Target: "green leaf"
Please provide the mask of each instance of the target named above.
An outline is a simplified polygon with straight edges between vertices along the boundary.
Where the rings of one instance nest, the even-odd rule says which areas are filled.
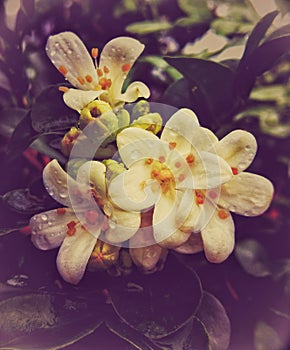
[[[117,318],[110,318],[110,319],[106,321],[106,325],[110,331],[129,343],[135,346],[136,349],[145,350],[161,350],[159,349],[161,348],[156,345],[149,339],[145,336],[141,334],[137,331],[119,319]]]
[[[273,67],[275,63],[279,58],[285,54],[290,51],[290,34],[264,43],[254,50],[252,54],[247,57],[240,65],[236,76],[235,83],[235,93],[241,98],[245,100],[248,96],[255,83],[256,77]]]
[[[144,22],[139,22],[133,23],[129,25],[125,28],[126,31],[133,34],[144,35],[153,33],[166,30],[170,30],[173,27],[172,24],[166,21],[142,21]]]
[[[197,89],[202,96],[198,104],[200,103],[205,111],[208,110],[210,114],[210,119],[215,120],[227,115],[232,110],[234,101],[233,99],[232,87],[234,78],[234,74],[228,67],[211,61],[194,58],[165,58],[168,62],[182,73],[184,77],[191,83],[192,89]]]
[[[201,321],[205,328],[209,339],[209,348],[212,350],[227,350],[229,346],[230,340],[231,330],[231,326],[230,321],[223,306],[219,300],[213,295],[207,292],[203,292],[203,296],[202,301],[197,313],[196,317]]]
[[[54,131],[65,130],[76,124],[78,119],[78,113],[75,111],[67,107],[64,102],[62,96],[63,93],[58,90],[58,86],[52,85],[45,89],[40,93],[36,99],[35,103],[32,107],[31,114],[32,126],[37,132],[41,133]]]
[[[28,188],[24,189],[19,189],[13,190],[4,194],[5,195],[1,196],[4,203],[12,209],[17,211],[18,212],[26,214],[34,214],[37,212],[43,211],[46,209],[46,205],[43,199],[41,199],[31,194]]]
[[[6,137],[11,137],[14,131],[17,126],[26,115],[29,112],[25,109],[19,108],[6,108],[1,110],[0,115],[1,122],[0,127],[0,135]]]
[[[250,97],[252,99],[257,101],[270,102],[276,102],[278,106],[279,105],[282,106],[287,104],[289,100],[290,94],[285,87],[285,85],[277,84],[271,84],[273,85],[265,86],[261,86],[256,88],[252,90]]]
[[[279,11],[273,11],[273,12],[266,14],[258,23],[254,28],[249,37],[246,44],[244,53],[242,58],[241,59],[240,64],[243,64],[243,60],[246,60],[254,51],[258,46],[260,42],[263,38],[266,32],[270,26],[277,15]]]
[[[182,78],[182,74],[177,70],[171,66],[160,56],[152,55],[148,55],[150,56],[146,56],[140,59],[141,62],[145,62],[149,63],[155,67],[164,71],[173,79],[176,80],[180,80],[178,79]]]
[[[165,267],[163,271],[149,275],[142,275],[137,271],[128,277],[111,291],[111,298],[114,309],[122,320],[142,334],[153,339],[161,338],[181,328],[188,320],[194,316],[198,307],[201,296],[201,288],[199,280],[196,274],[182,265],[171,255],[167,260]]]
[[[76,341],[92,333],[103,321],[104,306],[94,298],[94,303],[89,303],[82,299],[73,298],[58,294],[34,293],[29,292],[9,298],[0,302],[0,349],[21,349],[38,350],[59,349]]]
[[[207,3],[206,1],[202,0],[178,0],[178,5],[180,8],[182,10],[197,22],[202,22],[211,18],[211,13],[208,8]]]
[[[281,339],[279,337],[278,333],[271,327],[267,324],[263,322],[259,322],[256,326],[254,332],[254,342],[255,350],[273,350],[284,349]]]
[[[264,248],[258,241],[251,239],[244,239],[246,240],[239,241],[236,246],[235,251],[235,255],[239,262],[247,273],[253,276],[258,277],[265,277],[271,275],[271,270],[269,264],[268,258],[266,252]]]

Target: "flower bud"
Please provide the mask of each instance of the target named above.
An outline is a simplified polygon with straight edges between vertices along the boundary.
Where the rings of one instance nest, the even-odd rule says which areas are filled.
[[[156,134],[161,130],[162,126],[162,118],[159,113],[150,113],[140,117],[136,120],[135,119],[131,125],[131,126],[136,127],[138,127],[152,132],[155,134]]]
[[[81,111],[79,121],[79,125],[81,129],[83,129],[91,122],[102,115],[103,114],[112,111],[112,109],[108,103],[103,101],[95,100],[90,103],[84,108]]]
[[[120,174],[126,170],[123,164],[117,162],[117,161],[110,159],[106,160],[103,161],[103,162],[106,166],[107,169],[106,174],[107,181],[109,181],[113,180],[116,176]]]
[[[82,132],[81,130],[75,127],[72,127],[63,137],[61,141],[61,149],[62,153],[66,156],[70,156],[69,155],[73,147],[76,142],[77,138],[79,137]]]
[[[149,103],[145,100],[139,100],[134,106],[132,112],[132,119],[134,120],[141,116],[143,116],[149,113],[150,111],[150,107]]]
[[[118,260],[120,247],[114,246],[100,240],[97,240],[97,242],[91,255],[88,264],[88,270],[91,271],[95,271],[106,270],[117,263]]]
[[[129,125],[130,123],[130,115],[128,111],[124,109],[121,109],[117,114],[118,124],[118,128],[121,129]]]

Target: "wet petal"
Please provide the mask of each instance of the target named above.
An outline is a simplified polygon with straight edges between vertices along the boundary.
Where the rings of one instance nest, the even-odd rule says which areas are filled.
[[[143,51],[145,46],[135,39],[128,37],[119,37],[113,39],[106,44],[101,53],[100,58],[99,68],[103,70],[105,66],[109,68],[109,72],[107,73],[106,77],[112,80],[112,85],[110,89],[113,95],[120,95],[124,81],[133,64]]]
[[[94,86],[98,84],[98,79],[92,59],[81,39],[75,34],[71,32],[63,32],[49,37],[47,42],[46,49],[47,54],[54,65],[65,77],[72,85],[81,90],[94,90]]]
[[[38,248],[43,250],[47,250],[55,248],[61,245],[67,233],[68,228],[67,225],[68,223],[73,221],[77,222],[78,221],[74,213],[71,209],[63,208],[52,210],[38,214],[34,215],[30,220],[29,224],[31,229],[31,239],[34,245]]]
[[[118,95],[116,95],[115,99],[118,100],[125,102],[132,102],[136,101],[139,97],[142,97],[146,99],[150,97],[150,91],[146,84],[142,83],[144,82],[135,81],[128,86],[125,93]]]
[[[98,97],[105,92],[102,90],[94,91],[92,90],[86,91],[74,89],[70,89],[64,93],[63,98],[66,105],[71,108],[79,112],[87,105]]]
[[[109,216],[110,217],[109,222],[109,227],[106,232],[105,237],[109,243],[119,243],[124,242],[129,239],[135,234],[138,229],[140,225],[141,221],[140,213],[124,211],[115,207],[111,206],[112,211]]]
[[[96,161],[90,161],[85,163],[79,168],[77,175],[77,182],[88,186],[89,188],[90,184],[92,184],[97,192],[102,198],[106,198],[106,191],[107,193],[106,186],[106,167],[103,163]]]
[[[168,143],[174,143],[176,150],[182,153],[182,154],[189,153],[191,148],[192,133],[194,129],[198,127],[199,123],[197,118],[194,112],[187,108],[183,108],[174,113],[171,117],[166,124],[161,136],[161,140]]]
[[[108,190],[109,195],[113,203],[124,210],[133,211],[139,211],[151,207],[158,200],[160,193],[160,188],[158,182],[155,180],[151,179],[151,168],[148,166],[137,164],[133,166],[129,170],[122,173],[116,177],[110,182]]]
[[[217,209],[208,224],[201,230],[201,234],[204,247],[204,251],[207,259],[211,262],[216,263],[220,263],[224,261],[232,252],[234,247],[234,231],[235,229],[233,220],[229,212],[223,210]]]
[[[165,159],[169,151],[169,146],[159,140],[159,138],[149,131],[144,130],[140,128],[132,127],[123,130],[117,137],[117,142],[119,150],[122,160],[127,167],[131,167],[134,162],[138,161],[143,159],[144,161],[149,158],[156,159],[158,160],[160,157],[164,157]]]
[[[248,132],[241,130],[235,130],[227,135],[215,145],[215,152],[221,157],[227,161],[232,168],[237,168],[238,172],[242,171],[248,167],[252,162],[255,156],[257,149],[257,144],[254,136]]]
[[[272,183],[267,179],[259,175],[243,172],[235,176],[227,183],[221,186],[221,195],[219,199],[219,205],[235,213],[247,216],[254,216],[262,214],[270,205],[273,195],[274,189]]]
[[[203,251],[203,242],[201,238],[201,234],[198,232],[194,233],[192,233],[188,240],[180,246],[174,249],[176,252],[184,254],[194,254]]]
[[[61,275],[65,281],[70,283],[75,284],[79,283],[83,276],[85,272],[88,261],[96,243],[97,239],[81,227],[80,224],[76,226],[76,232],[71,236],[66,236],[60,249],[58,255],[57,260],[57,264],[58,270]]]
[[[176,222],[178,203],[176,194],[172,193],[167,193],[166,195],[162,195],[159,200],[156,204],[154,209],[153,218],[153,229],[155,241],[161,246],[167,248],[173,248],[177,247],[185,242],[189,237],[191,233],[184,232],[178,229]]]
[[[81,192],[81,189],[77,182],[66,173],[59,164],[55,158],[45,166],[43,173],[43,181],[46,189],[51,197],[60,203],[65,206],[71,206],[70,194],[69,191],[71,192],[76,191]]]

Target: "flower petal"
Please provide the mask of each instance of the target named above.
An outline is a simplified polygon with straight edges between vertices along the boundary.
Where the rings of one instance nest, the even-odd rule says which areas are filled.
[[[235,176],[227,183],[222,185],[220,198],[219,199],[219,205],[235,213],[247,216],[254,216],[262,214],[270,205],[273,195],[274,189],[272,183],[267,179],[259,175],[243,172]]]
[[[218,140],[218,139],[212,131],[206,128],[200,127],[198,128],[194,128],[192,131],[192,135],[191,144],[194,149],[200,151],[210,151],[215,144],[217,144]]]
[[[235,229],[233,220],[229,212],[222,210],[223,216],[219,213],[221,213],[221,211],[217,209],[209,222],[206,227],[201,230],[201,235],[203,243],[204,250],[207,260],[214,263],[221,263],[230,255],[233,250],[234,246],[234,231]]]
[[[31,229],[31,239],[34,245],[38,248],[43,250],[47,250],[55,248],[61,245],[67,233],[68,228],[67,225],[68,223],[73,221],[77,222],[78,221],[74,213],[71,209],[61,208],[53,210],[34,215],[30,220],[29,224]]]
[[[103,70],[105,66],[109,68],[109,72],[105,74],[107,78],[111,79],[112,85],[110,89],[113,95],[117,95],[121,93],[123,83],[133,64],[143,51],[145,46],[135,39],[128,37],[119,37],[113,39],[106,44],[103,49],[101,53],[100,58],[99,68]]]
[[[71,203],[69,192],[75,190],[81,192],[80,187],[77,182],[66,173],[59,164],[57,160],[55,159],[46,165],[43,171],[43,181],[46,189],[51,197],[63,205],[70,207]]]
[[[106,187],[106,166],[102,163],[98,161],[90,161],[85,163],[78,169],[77,178],[77,182],[88,186],[89,188],[90,184],[93,184],[95,189],[102,198],[106,198],[107,194],[105,193],[107,192]]]
[[[109,227],[105,234],[105,238],[110,243],[120,243],[124,242],[129,239],[135,234],[138,229],[140,225],[141,221],[140,213],[124,211],[115,207],[111,206],[112,211],[109,216]],[[104,210],[107,215],[106,211],[107,207],[105,205]]]
[[[166,193],[166,195],[161,195],[160,199],[156,204],[154,209],[153,218],[153,228],[155,241],[161,246],[167,248],[173,248],[177,247],[185,242],[190,237],[190,233],[179,230],[176,224],[178,204],[177,196],[173,193]],[[189,208],[190,211],[190,205]]]
[[[71,32],[63,32],[49,37],[46,46],[46,51],[51,61],[55,66],[65,77],[72,85],[82,90],[94,90],[94,86],[98,84],[98,79],[93,62],[85,46],[79,37],[75,34]]]
[[[142,165],[138,162],[133,167],[117,176],[110,182],[108,192],[111,199],[114,204],[124,210],[131,211],[139,211],[151,207],[158,200],[160,193],[160,188],[158,182],[155,180],[151,179],[151,168],[148,166]]]
[[[121,158],[124,163],[127,167],[131,167],[134,162],[150,158],[158,160],[160,157],[164,157],[165,159],[169,151],[169,146],[163,142],[156,136],[152,132],[135,127],[131,127],[124,130],[118,134],[117,139],[118,148],[120,153]]]
[[[160,269],[166,258],[167,254],[167,250],[163,248],[156,244],[153,245],[144,247],[136,248],[130,248],[129,252],[131,257],[133,261],[137,267],[141,268],[144,273],[151,273],[155,272]]]
[[[180,246],[174,249],[176,252],[184,254],[194,254],[203,251],[203,242],[201,238],[201,234],[198,232],[194,232],[196,233],[192,233],[188,240]]]
[[[257,145],[255,137],[251,134],[243,130],[235,130],[227,135],[215,145],[215,152],[221,157],[226,160],[231,167],[236,169],[240,172],[247,168],[252,162],[255,156],[257,149]]]
[[[144,82],[135,81],[128,86],[125,93],[117,95],[116,95],[115,99],[118,100],[125,102],[132,102],[136,101],[139,97],[144,97],[142,98],[148,99],[150,95],[150,91],[146,84],[142,83]]]
[[[76,232],[71,236],[66,236],[60,248],[57,258],[57,264],[58,270],[64,280],[72,284],[76,284],[80,282],[85,272],[88,261],[96,243],[97,238],[88,233],[80,224],[76,226]]]
[[[199,126],[198,120],[194,112],[186,108],[182,108],[172,115],[166,124],[163,131],[161,136],[161,140],[168,143],[174,143],[177,151],[181,152],[183,154],[190,152],[192,136],[192,131]]]
[[[105,92],[102,90],[94,91],[92,90],[86,91],[74,89],[70,89],[64,93],[63,98],[66,105],[71,108],[79,112],[87,105],[98,97]]]

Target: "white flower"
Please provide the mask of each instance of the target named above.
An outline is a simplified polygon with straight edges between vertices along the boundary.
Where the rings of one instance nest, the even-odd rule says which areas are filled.
[[[190,254],[195,253],[204,249],[205,255],[209,261],[217,263],[224,261],[230,254],[234,247],[234,233],[235,229],[233,220],[230,211],[240,215],[251,216],[261,215],[270,205],[274,191],[272,183],[267,179],[259,175],[244,172],[252,162],[255,156],[257,149],[257,144],[253,135],[243,130],[235,130],[227,135],[219,141],[214,142],[214,137],[212,137],[213,143],[201,142],[199,146],[204,150],[216,152],[221,157],[230,165],[234,176],[226,183],[222,184],[220,188],[213,188],[209,190],[204,190],[197,193],[193,202],[191,213],[180,229],[188,232],[193,232],[191,236],[187,242],[176,249],[178,252]]]
[[[107,195],[106,175],[106,168],[104,164],[96,161],[87,162],[79,168],[76,181],[70,177],[60,166],[57,161],[53,159],[45,168],[43,174],[43,180],[48,193],[57,201],[66,207],[48,211],[33,216],[30,221],[32,236],[32,241],[37,248],[44,250],[52,249],[60,246],[57,259],[57,267],[64,280],[76,285],[83,277],[87,264],[101,233],[103,233],[107,242],[120,243],[130,238],[138,229],[140,225],[140,213],[129,213],[122,210],[113,205]]]
[[[152,221],[155,241],[166,248],[178,247],[188,239],[191,233],[180,229],[190,213],[193,203],[193,190],[199,190],[215,188],[230,180],[233,175],[230,167],[225,160],[213,153],[205,151],[198,145],[206,140],[210,143],[216,141],[216,137],[206,129],[200,127],[197,118],[193,112],[187,109],[181,109],[173,115],[166,124],[160,139],[152,133],[141,129],[132,127],[124,130],[117,135],[117,143],[121,158],[128,169],[111,181],[108,192],[113,202],[119,207],[129,211],[134,210],[138,211],[155,205]]]
[[[129,37],[119,37],[112,40],[106,44],[100,56],[99,64],[94,65],[91,57],[85,46],[78,36],[71,32],[63,32],[56,35],[49,37],[46,47],[47,53],[51,61],[59,71],[76,89],[61,88],[64,93],[64,102],[73,109],[79,111],[90,102],[98,97],[110,103],[112,108],[124,102],[132,102],[136,101],[138,97],[143,97],[148,98],[150,94],[148,87],[142,82],[134,82],[129,85],[125,93],[122,93],[122,87],[125,79],[132,66],[144,49],[144,45],[137,40]],[[96,62],[98,55],[98,48],[93,48],[91,53]]]

